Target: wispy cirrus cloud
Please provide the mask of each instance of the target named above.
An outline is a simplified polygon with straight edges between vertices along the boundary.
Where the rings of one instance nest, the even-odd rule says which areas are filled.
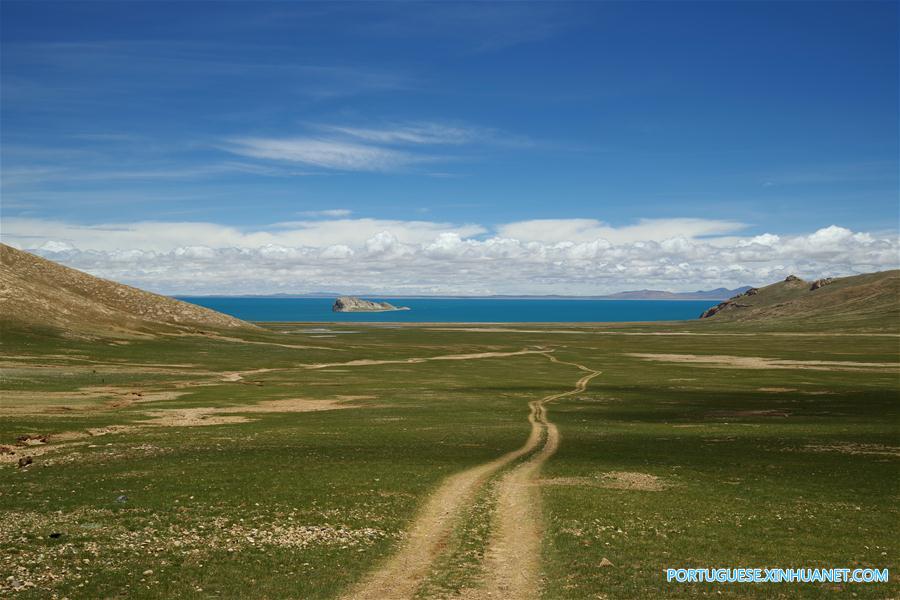
[[[297,212],[298,216],[309,217],[341,218],[350,216],[353,211],[349,209],[338,208],[336,209],[331,209],[315,210],[303,211]]]
[[[251,158],[303,164],[326,169],[345,171],[371,171],[375,172],[392,171],[430,160],[429,158],[400,150],[334,139],[306,137],[275,138],[249,137],[247,138],[231,138],[223,149],[235,154]]]
[[[813,167],[797,168],[769,175],[763,183],[763,187],[784,186],[815,186],[864,182],[880,182],[896,185],[898,177],[897,161],[870,161],[840,164],[822,165]]]
[[[4,164],[2,184],[5,189],[42,189],[62,182],[80,185],[163,181],[168,180],[212,180],[235,175],[288,178],[318,174],[329,171],[358,172],[394,172],[410,170],[417,166],[464,159],[466,150],[484,145],[530,145],[529,140],[474,126],[434,122],[402,122],[376,127],[361,127],[346,125],[307,125],[308,134],[291,137],[236,136],[219,143],[203,141],[156,143],[150,137],[116,133],[81,133],[70,136],[87,143],[78,148],[5,144],[3,148]],[[457,174],[428,170],[424,175],[452,177]],[[456,155],[448,155],[442,148],[452,146]],[[222,157],[221,150],[234,156]]]
[[[307,127],[315,133],[291,137],[235,137],[228,139],[222,149],[229,152],[254,159],[299,163],[330,170],[384,172],[401,170],[420,164],[459,159],[459,156],[449,156],[443,150],[437,154],[433,148],[451,146],[458,148],[485,146],[528,147],[533,144],[529,139],[489,129],[465,125],[436,122],[401,122],[388,123],[378,127],[365,127],[350,125],[312,124]]]
[[[70,182],[146,181],[215,178],[230,174],[243,174],[273,177],[293,177],[311,175],[309,172],[266,165],[228,161],[218,163],[198,164],[189,166],[165,165],[150,167],[127,164],[118,169],[89,169],[77,165],[63,166],[29,166],[4,168],[2,186],[7,187],[39,183]]]
[[[746,228],[745,224],[734,221],[694,218],[640,219],[636,224],[619,227],[614,227],[595,219],[542,219],[521,221],[499,226],[498,233],[502,236],[521,240],[548,243],[571,242],[587,242],[602,239],[612,242],[632,242],[650,240],[663,240],[678,237],[691,239],[706,236],[715,236],[735,232]]]
[[[524,44],[543,41],[584,24],[585,16],[582,11],[567,3],[546,3],[499,2],[495,3],[475,3],[397,4],[379,3],[366,20],[356,28],[361,34],[380,37],[388,36],[392,39],[417,38],[440,39],[450,43],[456,52],[479,53],[501,50]]]
[[[317,125],[319,129],[370,142],[389,144],[453,145],[457,145],[489,140],[495,135],[491,131],[473,127],[457,126],[426,122],[422,123],[395,124],[379,128],[375,128],[329,125]]]
[[[4,77],[4,102],[12,106],[84,104],[109,106],[117,103],[122,95],[129,94],[134,102],[142,104],[192,89],[221,91],[220,100],[232,96],[231,83],[236,76],[255,85],[245,87],[244,92],[257,90],[262,101],[275,103],[269,90],[278,89],[294,98],[315,101],[350,97],[363,94],[414,89],[417,84],[413,75],[404,70],[386,69],[377,64],[315,63],[297,60],[289,53],[269,53],[258,45],[190,40],[141,40],[136,39],[86,42],[4,42],[4,57],[15,63],[30,67],[32,72]]]

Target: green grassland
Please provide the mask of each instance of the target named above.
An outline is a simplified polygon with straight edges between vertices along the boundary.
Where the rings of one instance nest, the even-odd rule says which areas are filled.
[[[747,323],[697,323],[628,325],[505,325],[496,327],[272,324],[262,329],[215,335],[163,335],[112,339],[63,336],[11,323],[2,327],[3,375],[0,408],[0,440],[12,453],[0,466],[0,591],[22,598],[335,598],[391,554],[424,501],[445,477],[520,447],[529,433],[528,401],[571,389],[583,372],[538,353],[412,362],[405,359],[540,350],[602,372],[585,391],[548,404],[549,419],[558,426],[562,444],[542,469],[544,598],[757,597],[897,597],[900,481],[898,437],[898,338],[894,329],[834,332],[833,327],[786,333]],[[891,569],[889,584],[667,584],[662,571],[669,566],[852,567],[859,565]],[[483,488],[420,591],[421,596],[449,596],[478,579],[491,524],[493,479]],[[687,362],[691,356],[759,357],[792,362]],[[24,447],[16,441],[22,435],[47,436],[47,443]],[[317,401],[332,401],[338,409],[303,412]],[[33,454],[33,465],[20,469],[12,458]],[[357,360],[398,362],[339,366]],[[286,410],[259,410],[274,400]]]

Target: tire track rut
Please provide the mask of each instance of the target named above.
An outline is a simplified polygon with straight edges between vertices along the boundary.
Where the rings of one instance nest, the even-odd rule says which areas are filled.
[[[430,497],[418,514],[399,549],[388,561],[345,594],[343,598],[363,600],[412,599],[426,578],[435,561],[445,549],[447,541],[465,508],[472,503],[478,491],[493,475],[523,456],[535,454],[504,477],[500,482],[495,534],[492,538],[486,560],[487,574],[485,587],[465,592],[464,597],[525,598],[536,596],[539,590],[540,524],[539,494],[530,483],[546,460],[555,452],[559,442],[559,432],[547,418],[545,403],[585,391],[589,381],[601,373],[581,365],[558,360],[547,351],[541,351],[543,355],[555,363],[571,365],[587,372],[570,391],[549,395],[529,403],[531,431],[523,446],[496,459],[448,477]],[[507,355],[525,354],[530,352],[507,353]]]
[[[552,362],[574,366],[586,373],[570,391],[548,396],[532,403],[533,409],[529,418],[532,428],[545,443],[527,460],[514,468],[500,479],[494,528],[485,557],[486,578],[483,586],[466,594],[465,599],[485,598],[515,600],[539,597],[541,586],[540,560],[541,556],[542,523],[540,489],[534,483],[543,465],[559,449],[560,437],[557,427],[548,419],[545,405],[559,399],[584,392],[591,380],[602,373],[580,364],[562,361],[547,355]]]

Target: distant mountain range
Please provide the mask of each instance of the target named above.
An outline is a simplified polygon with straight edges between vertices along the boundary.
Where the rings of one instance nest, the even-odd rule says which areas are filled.
[[[601,297],[605,299],[634,300],[724,300],[743,293],[750,289],[750,286],[743,286],[735,289],[719,288],[711,290],[701,290],[690,292],[672,292],[653,290],[626,291]]]
[[[646,290],[626,291],[608,295],[580,296],[550,295],[500,295],[478,296],[446,295],[371,294],[357,294],[371,298],[438,298],[452,299],[457,298],[530,299],[589,299],[612,300],[708,300],[713,301],[724,300],[743,293],[750,289],[750,285],[733,289],[719,288],[712,290],[701,290],[689,292],[672,292],[657,290]],[[241,295],[236,297],[269,298],[334,298],[347,295],[339,292],[312,292],[299,294],[285,293],[254,295]],[[189,295],[179,294],[178,298],[207,297],[229,297],[229,295]]]

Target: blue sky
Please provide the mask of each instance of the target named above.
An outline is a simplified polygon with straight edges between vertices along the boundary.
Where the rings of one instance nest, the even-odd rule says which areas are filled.
[[[893,266],[898,223],[898,11],[897,2],[696,2],[498,3],[33,2],[9,0],[2,3],[2,178],[4,237],[13,244],[57,253],[60,260],[163,290],[186,291],[176,278],[148,279],[139,269],[89,261],[83,251],[114,253],[152,252],[157,258],[191,246],[219,250],[276,246],[299,252],[357,253],[382,232],[417,252],[443,235],[474,243],[514,239],[522,244],[661,243],[675,238],[727,248],[764,235],[799,241],[831,227],[895,245],[842,262],[816,254],[787,265],[784,254],[773,260],[730,258],[744,272],[648,273],[648,280],[688,285],[770,276],[792,267],[818,272]],[[631,283],[609,271],[587,279],[512,280],[503,292],[547,288],[590,292]],[[439,290],[413,269],[391,284],[391,290]],[[609,249],[590,258],[631,268]],[[486,278],[466,284],[464,291],[493,291]],[[296,259],[297,275],[310,279],[309,265]],[[132,232],[110,241],[109,228]],[[695,261],[683,250],[673,265]],[[404,259],[384,254],[383,260],[400,265]]]

